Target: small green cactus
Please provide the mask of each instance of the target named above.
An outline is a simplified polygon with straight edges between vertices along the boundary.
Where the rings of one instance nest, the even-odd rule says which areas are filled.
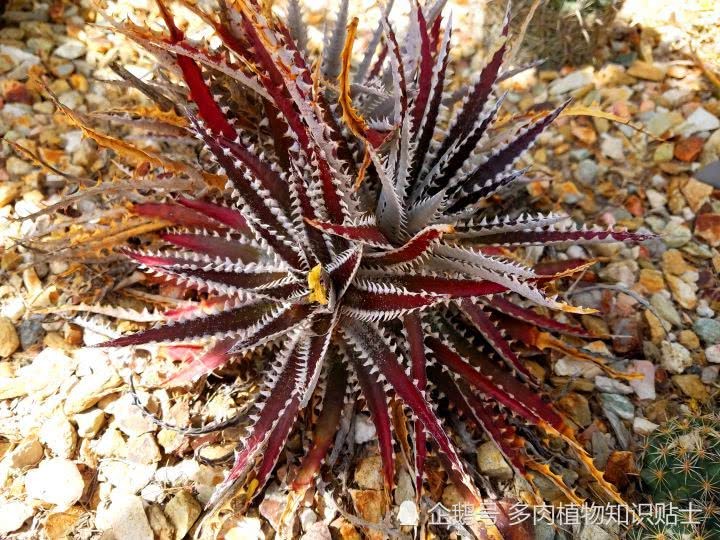
[[[600,66],[607,54],[605,45],[609,42],[614,19],[622,6],[624,0],[544,0],[538,5],[524,38],[523,45],[519,53],[519,61],[526,62],[541,59],[545,60],[544,67],[559,68],[567,64],[578,66],[590,63]],[[519,31],[526,17],[535,3],[533,0],[513,0],[511,16],[511,29],[515,32]],[[492,25],[501,26],[504,15],[504,2],[488,2],[485,9],[487,21]],[[492,47],[493,43],[488,36],[486,46]]]
[[[646,439],[640,475],[645,492],[654,503],[666,503],[673,504],[684,512],[678,523],[656,523],[645,529],[637,529],[634,538],[660,538],[720,539],[720,415],[702,416],[688,416],[672,420],[662,426]],[[693,510],[691,518],[687,512],[688,507]],[[691,520],[694,524],[683,523]]]
[[[712,415],[696,417],[684,417],[670,421],[650,435],[646,441],[642,469],[640,475],[653,501],[680,503],[695,500],[720,500],[720,416]]]

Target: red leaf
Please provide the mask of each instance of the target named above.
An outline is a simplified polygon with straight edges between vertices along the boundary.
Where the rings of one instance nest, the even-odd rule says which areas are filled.
[[[387,399],[382,383],[378,380],[377,375],[371,374],[372,362],[368,362],[351,354],[351,359],[363,397],[371,414],[376,431],[383,467],[384,484],[389,494],[394,486],[395,468],[391,424]]]
[[[228,227],[244,234],[250,233],[247,223],[245,219],[240,211],[226,206],[223,206],[196,199],[189,199],[180,197],[177,201],[179,204],[192,209]]]
[[[197,106],[201,117],[209,128],[215,133],[222,133],[231,139],[235,137],[235,131],[214,99],[212,93],[202,77],[202,72],[198,65],[188,56],[177,55],[177,64],[181,69],[185,81],[190,90],[190,97]],[[184,35],[176,26],[170,13],[162,0],[156,0],[171,36],[171,43],[176,44],[182,42]],[[183,46],[192,49],[188,44],[182,43]]]
[[[551,413],[548,420],[525,404],[532,398],[532,392],[527,389],[521,394],[512,393],[497,381],[483,374],[447,345],[435,337],[427,337],[426,343],[433,353],[437,360],[467,381],[471,385],[483,394],[491,397],[510,410],[521,416],[531,423],[537,425],[543,425],[547,423],[562,425],[562,420],[555,412]],[[537,406],[536,399],[533,404]]]
[[[291,486],[294,491],[299,491],[310,486],[326,455],[334,439],[341,418],[346,390],[346,372],[341,362],[336,361],[329,368],[327,379],[327,386],[323,397],[322,408],[317,421],[312,430],[312,442],[309,449],[291,482]]]
[[[453,232],[453,227],[446,225],[434,225],[426,228],[419,232],[404,245],[395,249],[374,253],[366,254],[363,259],[364,263],[374,266],[383,266],[399,264],[411,262],[427,253],[436,241],[440,239],[443,234]]]
[[[392,245],[382,232],[374,225],[341,225],[314,220],[306,219],[309,224],[318,229],[343,238],[353,241],[367,244],[375,247],[392,248]]]
[[[234,261],[239,261],[248,262],[256,260],[259,252],[254,248],[239,242],[223,238],[200,234],[191,234],[163,233],[159,235],[163,240],[172,244],[198,253],[202,253],[213,257],[228,258]]]
[[[346,321],[342,331],[364,352],[364,357],[373,365],[377,367],[391,385],[394,391],[417,416],[427,430],[438,444],[441,451],[449,460],[451,469],[462,475],[462,482],[470,493],[474,494],[478,503],[482,500],[470,479],[465,472],[464,467],[453,445],[435,413],[429,406],[419,389],[412,383],[398,363],[396,354],[389,348],[380,332],[374,326],[358,321]]]
[[[410,355],[412,381],[421,392],[425,393],[427,382],[426,366],[427,362],[425,352],[424,337],[420,317],[416,314],[408,314],[403,317],[404,328]],[[427,453],[425,429],[420,423],[416,422],[414,432],[416,480],[416,498],[421,498],[424,467]]]
[[[588,338],[592,339],[597,337],[586,330],[582,327],[558,322],[551,318],[540,315],[529,309],[520,307],[501,296],[496,295],[486,300],[488,306],[504,314],[539,327],[565,334]]]
[[[143,203],[134,205],[132,208],[133,213],[146,217],[156,218],[168,221],[174,224],[192,228],[205,228],[211,230],[220,230],[224,228],[221,224],[213,221],[209,221],[207,216],[197,211],[174,204],[164,203]]]
[[[103,347],[120,347],[158,342],[190,342],[201,338],[205,338],[215,335],[247,328],[257,323],[270,311],[272,304],[267,302],[262,302],[249,306],[245,306],[210,315],[204,315],[200,317],[144,331],[105,342],[98,346]]]
[[[534,383],[536,382],[533,376],[525,367],[511,348],[508,342],[501,333],[482,308],[474,304],[469,300],[466,299],[458,303],[461,310],[490,345],[510,367],[522,375],[524,380]]]

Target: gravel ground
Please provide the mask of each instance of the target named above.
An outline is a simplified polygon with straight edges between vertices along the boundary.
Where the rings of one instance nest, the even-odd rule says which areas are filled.
[[[132,268],[106,255],[96,271],[79,270],[74,259],[83,250],[41,252],[33,242],[56,229],[68,230],[68,219],[99,227],[96,214],[109,198],[88,195],[60,213],[21,220],[69,196],[79,185],[88,191],[100,174],[121,174],[110,152],[99,148],[57,112],[38,82],[40,75],[61,103],[77,111],[99,113],[142,105],[137,95],[107,81],[115,78],[108,66],[118,60],[138,76],[148,73],[148,60],[108,30],[87,24],[90,5],[61,2],[28,4],[10,1],[0,35],[0,246],[0,538],[184,538],[228,466],[201,464],[193,454],[215,459],[232,456],[233,428],[197,440],[152,422],[137,406],[126,386],[131,374],[137,379],[139,402],[165,422],[180,426],[227,419],[241,408],[249,388],[207,387],[202,401],[185,392],[155,388],[171,358],[124,357],[85,347],[143,322],[119,321],[113,312],[86,314],[66,311],[68,305],[97,302],[122,282],[124,306],[169,305],[177,291],[166,288],[151,297]],[[580,437],[606,475],[631,500],[638,500],[636,473],[638,449],[643,437],[676,414],[715,410],[720,366],[720,299],[716,277],[720,267],[720,192],[700,179],[720,185],[720,172],[705,167],[720,159],[720,88],[712,83],[712,66],[720,47],[706,25],[720,14],[691,1],[672,26],[635,25],[643,14],[641,2],[628,2],[626,15],[633,24],[617,24],[608,53],[613,62],[600,67],[528,72],[505,82],[511,114],[572,96],[578,105],[591,106],[625,120],[625,124],[598,117],[562,117],[527,157],[534,165],[527,191],[537,210],[565,210],[581,221],[652,231],[660,238],[639,246],[610,245],[553,249],[556,258],[595,258],[599,262],[571,285],[567,296],[580,305],[597,308],[605,317],[585,316],[583,323],[590,329],[615,336],[606,346],[621,360],[613,367],[644,375],[627,383],[608,378],[596,367],[555,354],[539,369],[553,398],[579,428]],[[381,521],[374,498],[382,486],[373,434],[360,415],[354,427],[356,450],[348,480],[354,507],[345,510],[368,521]],[[303,538],[356,538],[359,533],[382,539],[383,532],[359,528],[329,505],[309,502],[300,518]],[[226,538],[271,538],[279,504],[272,486],[248,516],[240,519]],[[498,457],[493,444],[477,444],[477,464],[498,494],[515,492],[511,471]],[[112,8],[112,15],[145,21],[146,3],[134,0]],[[191,150],[183,140],[135,140],[180,157]],[[459,28],[476,20],[471,3],[455,4]],[[616,532],[585,528],[571,534],[581,538],[616,538]],[[11,141],[33,152],[48,165],[42,169],[10,146]],[[114,133],[138,137],[131,126],[119,125]],[[451,502],[451,487],[438,492]],[[465,41],[461,52],[469,57],[472,50]],[[533,251],[528,258],[553,254]]]

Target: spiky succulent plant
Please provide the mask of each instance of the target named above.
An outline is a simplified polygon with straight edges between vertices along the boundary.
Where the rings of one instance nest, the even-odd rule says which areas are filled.
[[[334,440],[346,396],[361,398],[375,425],[386,488],[392,490],[396,475],[394,448],[398,420],[391,412],[392,403],[402,404],[410,419],[409,439],[397,442],[413,447],[417,494],[421,493],[428,446],[433,442],[449,476],[466,499],[480,506],[482,498],[432,399],[442,394],[476,430],[495,442],[513,468],[523,476],[529,469],[551,478],[571,501],[578,497],[546,463],[551,454],[530,448],[541,436],[562,440],[608,498],[619,498],[574,437],[573,428],[543,395],[541,385],[519,355],[525,348],[554,349],[605,368],[605,358],[570,345],[558,335],[596,338],[567,317],[586,312],[545,293],[548,283],[588,267],[587,261],[561,261],[528,266],[522,262],[523,247],[573,243],[643,240],[641,234],[577,227],[563,214],[531,215],[502,194],[524,178],[525,171],[512,166],[560,113],[565,105],[511,122],[497,122],[504,98],[496,92],[509,42],[506,24],[498,47],[482,71],[462,88],[449,88],[451,23],[441,16],[442,0],[427,8],[412,6],[406,35],[400,40],[386,17],[371,38],[363,61],[351,68],[357,18],[346,26],[348,2],[344,0],[321,57],[313,68],[297,4],[291,1],[286,22],[249,0],[222,3],[218,18],[189,5],[223,42],[212,50],[187,39],[164,5],[159,5],[167,28],[162,35],[123,21],[115,27],[157,55],[165,68],[179,74],[186,84],[167,96],[162,87],[134,80],[140,90],[186,119],[185,128],[204,144],[202,177],[228,183],[216,200],[179,198],[172,202],[137,205],[137,213],[171,222],[178,228],[159,235],[165,247],[153,252],[125,251],[147,271],[198,292],[199,303],[167,315],[170,323],[104,343],[105,348],[160,343],[206,343],[208,348],[173,376],[173,381],[192,381],[233,360],[261,355],[265,364],[261,389],[245,435],[238,442],[234,466],[213,499],[215,504],[244,484],[252,496],[267,482],[301,411],[315,401],[321,402],[309,449],[290,481],[295,498],[310,486]],[[175,162],[146,160],[186,175],[190,169]],[[551,318],[547,309],[565,312],[565,323]]]
[[[636,528],[630,538],[646,540],[666,538],[691,538],[699,540],[720,538],[720,418],[716,415],[688,416],[670,420],[650,435],[645,442],[640,475],[644,489],[654,504],[673,503],[677,509],[673,519],[646,518],[646,527]]]

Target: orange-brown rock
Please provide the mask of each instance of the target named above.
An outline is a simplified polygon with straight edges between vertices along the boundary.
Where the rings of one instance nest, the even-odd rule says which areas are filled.
[[[696,136],[692,136],[688,138],[680,140],[675,146],[674,153],[675,158],[681,161],[686,162],[695,161],[699,156],[703,148],[704,140]]]

